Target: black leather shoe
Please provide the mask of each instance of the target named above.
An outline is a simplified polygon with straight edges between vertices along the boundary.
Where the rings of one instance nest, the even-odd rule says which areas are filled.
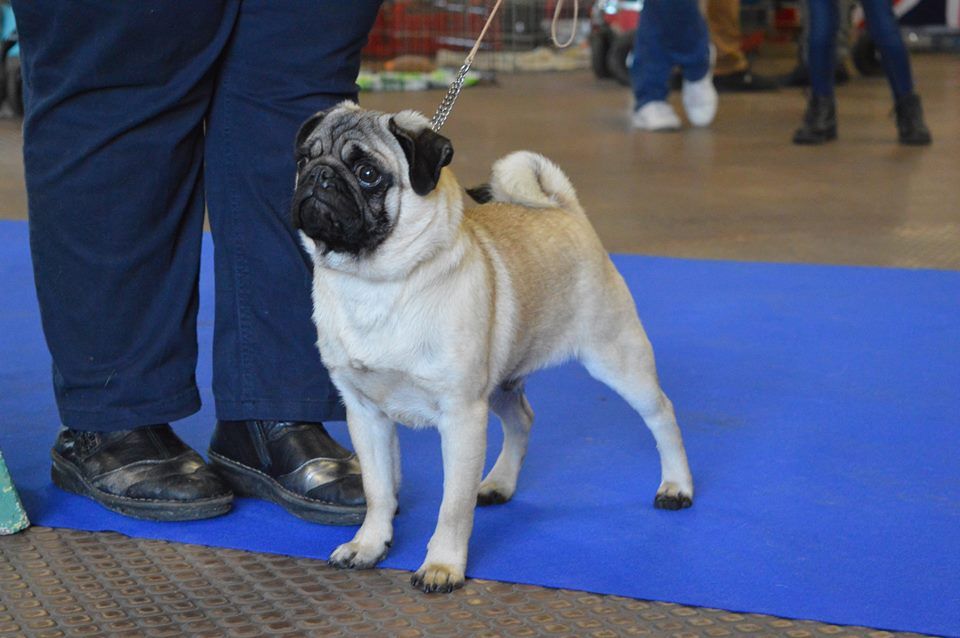
[[[823,96],[811,95],[804,117],[802,126],[794,133],[793,144],[812,145],[822,144],[837,137],[836,111],[834,98],[830,96]]]
[[[906,145],[929,145],[932,141],[931,135],[924,121],[920,97],[915,94],[908,94],[897,99],[895,103],[896,124],[897,126],[899,143]]]
[[[251,420],[247,421],[218,421],[210,444],[209,455],[211,464],[231,486],[237,495],[249,496],[275,502],[296,516],[318,523],[336,525],[354,525],[362,523],[366,510],[359,465],[356,456],[333,440],[320,423]]]
[[[723,75],[714,75],[713,80],[714,86],[717,91],[721,93],[728,92],[753,92],[776,91],[780,88],[775,80],[766,76],[754,74],[750,69],[742,71]]]
[[[53,463],[51,473],[53,482],[61,488],[90,498],[109,509],[134,518],[165,521],[189,520],[213,517],[226,513],[231,507],[233,495],[223,481],[207,467],[202,458],[178,438],[168,424],[164,424],[115,432],[97,432],[61,429],[51,453]]]

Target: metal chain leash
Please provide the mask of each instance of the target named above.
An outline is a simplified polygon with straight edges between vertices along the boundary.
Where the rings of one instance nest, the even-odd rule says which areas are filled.
[[[465,62],[461,67],[457,75],[449,87],[445,95],[437,109],[431,121],[431,129],[436,132],[443,126],[452,111],[454,104],[462,89],[465,79],[470,67],[469,63]]]
[[[485,24],[471,50],[466,57],[464,62],[448,89],[433,117],[430,124],[432,130],[436,132],[442,127],[448,118],[461,91],[468,72],[481,43],[503,0],[497,0],[490,13]],[[554,44],[561,48],[568,46],[573,42],[576,34],[576,25],[578,14],[578,0],[574,0],[573,26],[570,38],[564,43],[559,42],[557,36],[557,25],[564,0],[557,0],[551,28],[551,33]]]

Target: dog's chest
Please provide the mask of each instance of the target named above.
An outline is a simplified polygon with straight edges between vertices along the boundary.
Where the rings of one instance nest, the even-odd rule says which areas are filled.
[[[324,363],[341,392],[353,395],[364,402],[373,404],[394,420],[412,426],[423,426],[436,423],[440,413],[436,399],[443,383],[445,364],[435,356],[437,333],[429,325],[406,316],[402,312],[373,305],[351,305],[340,298],[325,307],[317,303],[314,317],[318,327],[318,344]]]
[[[353,393],[357,398],[372,404],[393,420],[414,427],[420,427],[437,424],[441,413],[436,391],[427,380],[416,378],[405,371],[393,369],[370,369],[361,364],[338,369],[334,373],[341,391]]]

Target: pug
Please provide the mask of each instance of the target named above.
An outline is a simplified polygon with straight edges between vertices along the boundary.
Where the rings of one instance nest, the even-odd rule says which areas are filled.
[[[319,353],[345,403],[349,433],[360,464],[368,511],[353,540],[336,548],[328,561],[338,568],[373,568],[390,549],[401,476],[396,421],[414,427],[437,426],[441,439],[444,480],[439,517],[424,560],[410,581],[425,592],[448,592],[463,584],[475,506],[507,502],[514,495],[534,415],[523,390],[526,377],[537,369],[577,358],[594,377],[612,387],[639,413],[655,439],[662,467],[653,507],[675,510],[692,505],[693,482],[672,404],[659,386],[652,348],[639,319],[630,292],[602,246],[564,172],[541,155],[520,150],[495,162],[489,184],[471,192],[482,204],[466,209],[464,192],[448,166],[454,154],[450,140],[432,130],[427,119],[411,110],[387,115],[344,103],[310,118],[296,135],[297,177],[292,207],[293,221],[314,264],[312,295]],[[500,418],[504,444],[491,471],[482,478],[486,449],[486,428],[490,409]]]

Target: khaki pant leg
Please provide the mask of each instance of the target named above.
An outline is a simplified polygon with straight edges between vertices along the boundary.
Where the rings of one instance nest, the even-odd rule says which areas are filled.
[[[717,53],[714,75],[719,76],[742,72],[748,68],[748,62],[741,49],[740,8],[740,0],[708,0],[706,4],[706,17],[712,42],[716,49]]]

